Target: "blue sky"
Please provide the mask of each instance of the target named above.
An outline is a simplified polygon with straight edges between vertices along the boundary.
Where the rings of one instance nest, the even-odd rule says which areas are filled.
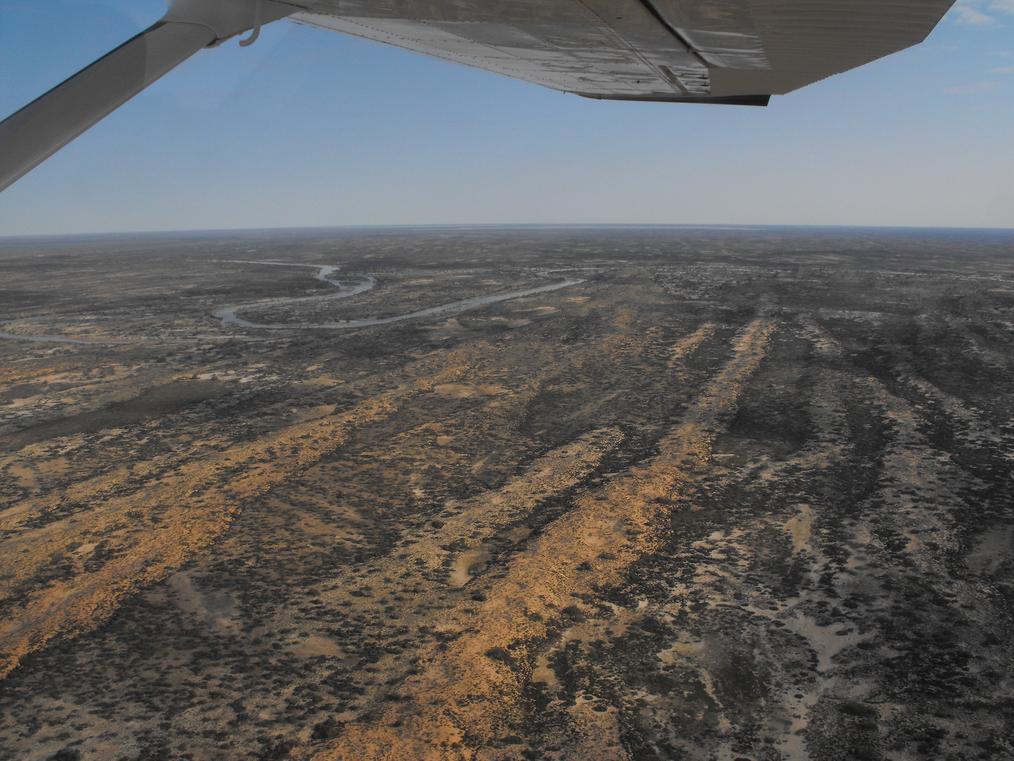
[[[1014,227],[1014,0],[965,0],[948,15],[926,44],[775,100],[768,109],[590,101],[361,40],[282,21],[267,27],[253,47],[239,48],[236,41],[199,53],[0,195],[0,235],[358,224],[554,223],[826,224]],[[0,5],[0,115],[8,114],[154,21],[165,9],[163,0],[1,0]]]

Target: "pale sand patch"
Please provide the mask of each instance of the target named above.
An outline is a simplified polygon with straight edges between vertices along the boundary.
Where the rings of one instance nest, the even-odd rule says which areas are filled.
[[[517,309],[512,311],[519,313],[527,313],[548,314],[558,312],[559,308],[554,306],[546,305],[523,309]]]
[[[323,656],[340,658],[344,656],[345,654],[341,647],[330,638],[318,635],[310,635],[296,644],[289,647],[289,651],[296,655],[307,658]]]
[[[181,612],[199,619],[218,631],[232,633],[239,632],[239,622],[235,617],[237,612],[235,600],[229,595],[221,592],[204,593],[194,583],[192,570],[175,573],[167,580],[175,596],[175,603]]]
[[[444,383],[434,386],[433,392],[439,395],[456,399],[472,398],[482,396],[496,396],[508,393],[508,389],[503,386],[495,384]]]
[[[471,578],[473,568],[481,564],[488,562],[492,555],[489,547],[480,546],[461,553],[453,562],[449,577],[449,583],[455,587],[463,587]]]
[[[784,527],[791,539],[794,552],[798,553],[810,550],[811,537],[814,514],[811,505],[803,503],[799,505],[799,513],[785,522]]]
[[[709,322],[701,325],[694,331],[676,342],[669,350],[668,365],[670,369],[676,368],[682,361],[699,348],[701,344],[715,333],[717,325]]]

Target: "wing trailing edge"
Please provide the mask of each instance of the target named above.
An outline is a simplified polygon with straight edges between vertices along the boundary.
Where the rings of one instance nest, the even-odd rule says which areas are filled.
[[[599,100],[672,103],[703,104],[766,107],[769,103],[771,95],[694,96],[638,95],[619,94],[615,95],[592,93],[573,93],[582,97]]]

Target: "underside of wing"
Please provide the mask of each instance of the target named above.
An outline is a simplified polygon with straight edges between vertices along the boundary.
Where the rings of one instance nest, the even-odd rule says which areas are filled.
[[[219,43],[244,31],[286,17],[295,10],[294,6],[269,0],[171,0],[170,7],[162,19],[78,72],[0,122],[0,192],[166,73],[203,48]]]
[[[954,2],[951,0],[501,0],[306,0],[307,11],[293,15],[294,19],[588,97],[629,100],[704,102],[763,105],[770,94],[782,94],[921,42]]]
[[[251,30],[241,46],[253,43],[263,24],[286,18],[363,37],[589,98],[765,106],[772,94],[782,94],[913,45],[924,39],[955,0],[172,0],[163,19],[0,122],[0,191],[198,50]]]

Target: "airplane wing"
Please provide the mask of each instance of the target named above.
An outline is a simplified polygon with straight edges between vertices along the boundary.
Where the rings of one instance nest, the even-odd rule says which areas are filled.
[[[382,42],[576,94],[601,99],[766,104],[770,95],[782,94],[919,43],[930,33],[955,0],[501,0],[309,0],[307,11],[295,14],[294,20]]]
[[[253,40],[262,24],[288,17],[299,22],[359,36],[583,96],[602,99],[753,105],[767,105],[770,95],[782,94],[922,42],[955,0],[283,0],[174,0],[161,20],[0,123],[0,191],[196,51],[253,29]]]

